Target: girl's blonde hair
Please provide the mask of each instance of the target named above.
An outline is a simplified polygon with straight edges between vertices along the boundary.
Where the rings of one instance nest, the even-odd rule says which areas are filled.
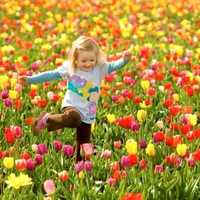
[[[71,49],[69,53],[69,59],[70,69],[70,73],[72,76],[74,72],[77,68],[76,62],[78,57],[79,50],[86,51],[94,51],[96,52],[97,64],[100,66],[105,66],[107,60],[107,56],[100,48],[98,44],[95,40],[90,37],[86,36],[80,36],[73,44]]]

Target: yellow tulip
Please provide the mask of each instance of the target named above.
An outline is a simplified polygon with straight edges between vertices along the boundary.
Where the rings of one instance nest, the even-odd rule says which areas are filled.
[[[151,103],[150,105],[146,105],[144,100],[143,102],[139,103],[140,108],[147,108],[151,106]]]
[[[141,83],[141,87],[145,90],[149,88],[150,87],[150,83],[149,80],[142,80]]]
[[[17,84],[17,79],[15,78],[11,78],[13,79],[10,79],[11,88],[14,88]]]
[[[187,148],[186,144],[178,144],[176,149],[177,153],[181,156],[185,156],[187,149]]]
[[[7,77],[9,76],[4,75],[2,76],[0,76],[0,86],[2,89],[6,89],[5,88],[9,78]]]
[[[193,114],[189,114],[187,117],[188,120],[191,126],[195,126],[197,123],[197,117],[194,113],[194,116]]]
[[[6,168],[9,169],[13,168],[14,164],[14,158],[12,157],[6,157],[3,159],[3,163]]]
[[[173,97],[174,101],[179,101],[179,95],[177,94],[173,94]]]
[[[126,141],[126,143],[125,147],[127,151],[129,154],[129,155],[132,154],[136,154],[137,152],[137,143],[134,139],[130,139]]]
[[[151,157],[155,157],[156,154],[154,144],[148,144],[146,149],[146,153]]]
[[[82,171],[78,174],[80,179],[84,179],[85,176],[83,171]]]
[[[14,90],[9,90],[9,97],[13,100],[15,100],[19,98],[19,94],[18,91]]]
[[[91,132],[93,132],[95,128],[95,124],[94,122],[91,126]]]
[[[106,116],[109,123],[111,123],[115,122],[116,118],[114,114],[107,114]]]
[[[146,116],[146,111],[144,110],[139,110],[137,113],[137,120],[138,118],[139,122],[143,122],[145,120]]]

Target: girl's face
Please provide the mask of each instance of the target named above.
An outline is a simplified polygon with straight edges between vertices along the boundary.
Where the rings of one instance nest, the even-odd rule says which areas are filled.
[[[76,62],[77,66],[77,68],[81,69],[82,70],[87,72],[92,70],[94,67],[96,63],[96,56],[95,51],[79,51],[78,53],[78,57]]]

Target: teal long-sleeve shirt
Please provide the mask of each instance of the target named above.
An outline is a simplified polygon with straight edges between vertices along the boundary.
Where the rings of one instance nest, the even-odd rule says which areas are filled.
[[[52,71],[48,71],[32,76],[28,77],[28,84],[34,84],[46,82],[49,82],[57,79],[64,78],[59,72],[59,66],[58,69],[56,69]],[[122,58],[116,61],[111,62],[107,62],[106,65],[108,69],[108,74],[110,74],[115,71],[125,66],[130,60],[126,60]],[[65,65],[66,62],[63,62],[65,63],[61,66],[62,68],[64,64]]]

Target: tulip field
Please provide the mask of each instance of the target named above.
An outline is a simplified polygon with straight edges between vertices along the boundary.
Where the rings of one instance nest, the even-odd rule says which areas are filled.
[[[200,5],[198,0],[77,0],[0,0],[0,132],[1,136],[0,143],[0,199],[5,200],[109,200],[200,200],[200,66]],[[125,67],[105,77],[101,85],[96,122],[92,126],[92,133],[90,143],[81,144],[81,154],[84,159],[76,164],[75,159],[76,129],[66,129],[50,132],[45,129],[37,136],[33,136],[32,129],[34,121],[43,110],[48,111],[52,114],[61,113],[61,105],[66,89],[67,80],[59,80],[22,87],[18,82],[18,77],[22,75],[30,76],[46,71],[53,70],[62,65],[63,61],[67,60],[71,45],[80,35],[88,35],[97,41],[100,47],[107,55],[108,61],[111,62],[121,58],[123,50],[129,49],[132,53],[132,59]]]

